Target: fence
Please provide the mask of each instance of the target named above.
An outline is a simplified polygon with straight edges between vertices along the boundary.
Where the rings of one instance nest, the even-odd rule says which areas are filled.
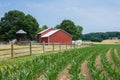
[[[0,47],[0,60],[7,59],[16,58],[17,57],[30,55],[31,57],[31,55],[43,53],[48,52],[62,50],[72,49],[77,48],[89,46],[92,44],[86,44],[78,45],[66,43],[66,44],[51,43],[47,44],[49,43],[32,43],[30,42],[24,45],[18,45],[12,44],[5,46]]]

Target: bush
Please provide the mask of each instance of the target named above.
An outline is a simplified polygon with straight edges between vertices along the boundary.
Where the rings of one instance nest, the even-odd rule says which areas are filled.
[[[95,42],[102,42],[102,38],[97,38],[95,37],[90,39],[92,40],[90,41]]]

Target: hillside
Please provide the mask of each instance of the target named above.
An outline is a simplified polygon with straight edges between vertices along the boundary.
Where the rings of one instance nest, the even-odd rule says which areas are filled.
[[[82,39],[86,41],[100,42],[104,41],[102,40],[110,39],[114,39],[112,38],[116,39],[120,39],[120,32],[95,32],[97,33],[93,33],[83,34],[83,38]]]

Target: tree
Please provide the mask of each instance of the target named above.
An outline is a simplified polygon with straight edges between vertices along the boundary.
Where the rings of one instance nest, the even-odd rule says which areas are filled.
[[[91,40],[93,42],[102,42],[102,38],[92,37]]]
[[[43,25],[42,28],[42,30],[48,29],[47,25]]]
[[[83,28],[80,26],[76,26],[73,21],[69,20],[63,20],[61,24],[60,25],[56,25],[55,29],[56,28],[59,29],[63,29],[64,30],[70,34],[72,35],[73,40],[77,40],[82,38],[82,32]]]
[[[5,13],[4,17],[1,18],[0,23],[0,40],[6,40],[4,41],[13,40],[11,39],[15,38],[16,32],[21,29],[22,29],[27,32],[27,35],[28,39],[32,40],[35,39],[39,26],[39,25],[36,19],[29,14],[25,15],[23,12],[16,10],[12,10],[10,11],[6,13]]]
[[[55,26],[56,29],[59,29],[60,27],[59,23],[58,25]]]
[[[84,34],[82,39],[85,40],[91,40],[91,41],[99,39],[100,40],[111,39],[109,38],[113,39],[111,38],[116,37],[120,38],[120,32],[98,32],[94,33]]]
[[[82,32],[83,28],[80,26],[76,26],[76,30],[77,28],[76,33],[76,39],[81,39],[82,37]]]
[[[37,32],[38,32],[38,33],[46,29],[48,29],[47,25],[43,25],[41,28],[40,26]]]

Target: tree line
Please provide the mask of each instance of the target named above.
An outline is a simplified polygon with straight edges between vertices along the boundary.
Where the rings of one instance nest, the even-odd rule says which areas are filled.
[[[25,31],[26,33],[27,31],[27,39],[30,40],[36,40],[37,33],[43,30],[49,28],[47,27],[49,26],[45,25],[41,27],[40,27],[38,22],[37,21],[32,15],[28,14],[27,15],[23,12],[18,10],[13,10],[6,12],[2,18],[0,18],[0,41],[8,41],[16,38],[16,32],[21,29]],[[69,20],[64,20],[59,24],[54,27],[58,29],[62,29],[64,30],[70,34],[72,35],[73,40],[81,39],[82,37],[82,32],[83,28],[81,26],[77,25],[75,25],[73,21]]]
[[[118,37],[116,38],[120,39],[120,32],[95,32],[97,33],[92,33],[84,34],[82,38],[84,40],[90,41],[101,42],[103,40],[108,39],[112,39],[114,37]]]

